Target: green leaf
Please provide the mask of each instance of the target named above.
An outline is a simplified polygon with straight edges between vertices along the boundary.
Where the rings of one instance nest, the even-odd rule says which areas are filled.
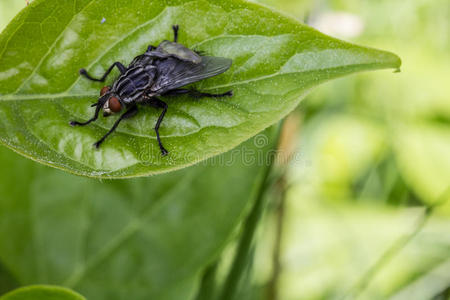
[[[100,0],[36,0],[19,14],[0,36],[0,139],[4,144],[25,156],[46,164],[80,175],[115,178],[153,174],[181,168],[229,150],[279,120],[292,110],[312,87],[331,79],[360,71],[387,68],[399,68],[400,60],[395,54],[350,44],[327,36],[290,18],[256,4],[239,1],[171,1],[129,1],[119,7]],[[97,151],[91,146],[113,125],[113,118],[104,118],[84,128],[71,128],[68,124],[70,119],[86,120],[92,116],[93,108],[89,106],[97,99],[101,86],[79,77],[78,70],[83,66],[98,77],[116,60],[126,64],[152,44],[156,45],[163,40],[172,38],[171,24],[180,24],[180,43],[205,52],[210,55],[232,58],[232,68],[225,73],[197,84],[198,89],[211,92],[221,92],[232,89],[236,95],[223,99],[194,99],[183,97],[167,99],[169,110],[161,128],[162,139],[170,154],[166,157],[161,157],[153,130],[159,111],[153,108],[142,108],[138,116],[123,122],[116,133]]]
[[[20,288],[2,296],[0,300],[87,300],[84,297],[76,293],[69,289],[55,286],[36,285],[34,286],[29,286]]]
[[[393,143],[400,170],[411,187],[427,205],[442,204],[441,209],[450,212],[450,142],[450,126],[439,124],[434,124],[430,122],[418,122],[414,124],[406,122],[394,128]]]
[[[0,263],[20,285],[26,285],[40,283],[62,285],[73,289],[91,299],[99,300],[132,299],[188,299],[195,294],[199,284],[202,271],[219,256],[237,225],[245,215],[249,203],[253,202],[267,164],[267,150],[271,148],[270,144],[261,145],[262,136],[258,135],[259,140],[252,139],[232,151],[193,167],[153,177],[124,180],[110,180],[102,182],[69,174],[33,163],[3,148],[0,149]],[[264,138],[270,139],[270,130],[266,130]]]
[[[0,295],[4,294],[4,293],[18,287],[20,286],[11,273],[7,270],[5,268],[0,261]]]

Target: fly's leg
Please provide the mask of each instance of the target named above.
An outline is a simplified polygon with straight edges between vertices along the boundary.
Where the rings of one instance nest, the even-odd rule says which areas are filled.
[[[103,82],[115,66],[116,67],[117,67],[121,73],[122,74],[126,71],[126,67],[122,64],[119,62],[114,62],[107,70],[102,77],[98,79],[93,77],[87,73],[87,71],[83,68],[79,70],[80,75],[84,76],[85,77],[90,80],[94,81]]]
[[[195,98],[209,97],[214,98],[232,96],[233,94],[232,90],[228,91],[224,93],[218,94],[206,93],[198,91],[194,89],[174,89],[164,94],[164,96],[174,96],[178,95],[187,94]]]
[[[98,102],[90,106],[96,106],[96,109],[93,117],[87,121],[85,122],[80,122],[72,120],[69,124],[72,126],[83,126],[88,124],[94,121],[98,118],[99,113],[102,107],[105,103],[107,100],[107,98],[100,98]]]
[[[174,35],[174,42],[177,43],[178,39],[178,34],[179,26],[177,25],[173,25],[172,27]]]
[[[109,135],[115,131],[121,121],[125,119],[130,118],[136,115],[138,111],[137,106],[135,105],[133,105],[116,120],[116,121],[110,130],[99,140],[95,143],[94,144],[94,145],[97,149]]]
[[[161,108],[163,109],[156,123],[155,128],[154,128],[156,133],[157,139],[161,153],[162,157],[168,154],[168,152],[164,147],[161,141],[159,133],[159,128],[162,121],[167,111],[168,107],[166,103],[159,99],[154,97],[150,98],[148,98],[143,101],[142,104],[146,104],[156,108]]]

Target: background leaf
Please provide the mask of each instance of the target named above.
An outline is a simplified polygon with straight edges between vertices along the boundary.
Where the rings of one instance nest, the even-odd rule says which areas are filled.
[[[9,293],[1,297],[0,296],[0,300],[85,300],[85,298],[78,294],[68,289],[54,286],[35,285],[37,286],[32,286],[20,288]]]
[[[95,180],[75,176],[21,159],[6,149],[0,149],[0,196],[0,266],[21,285],[40,283],[63,285],[74,289],[90,299],[187,299],[195,294],[202,270],[218,256],[238,223],[260,184],[262,172],[266,167],[265,160],[266,151],[272,146],[268,143],[255,145],[253,139],[226,154],[194,167],[154,177],[100,183]],[[266,139],[270,138],[270,131],[266,131]]]
[[[425,202],[429,204],[434,204],[443,203],[447,201],[445,210],[450,213],[450,187],[449,183],[450,177],[450,157],[448,154],[450,147],[450,133],[449,126],[445,126],[437,124],[420,124],[419,121],[415,126],[411,125],[407,126],[401,126],[396,133],[395,145],[400,166],[406,178]]]
[[[0,37],[0,140],[7,146],[24,155],[40,162],[78,174],[96,177],[129,177],[156,173],[183,167],[228,150],[280,119],[293,109],[311,88],[327,80],[359,71],[386,68],[399,68],[400,58],[390,53],[353,45],[324,35],[294,20],[257,5],[240,1],[134,1],[116,5],[108,5],[102,0],[39,0],[33,2],[14,19]],[[217,92],[233,89],[235,96],[221,100],[209,99],[196,100],[186,97],[168,99],[169,111],[161,129],[164,144],[171,153],[168,157],[161,158],[153,130],[158,112],[151,108],[141,108],[142,113],[121,125],[118,131],[97,151],[91,146],[112,126],[113,118],[103,119],[85,128],[71,128],[67,122],[72,119],[87,120],[94,112],[88,105],[96,100],[101,85],[82,79],[78,74],[79,68],[84,67],[98,76],[114,61],[128,62],[147,48],[148,44],[157,44],[163,40],[172,38],[171,24],[180,24],[180,42],[209,54],[233,59],[233,67],[224,74],[197,84],[198,89]]]

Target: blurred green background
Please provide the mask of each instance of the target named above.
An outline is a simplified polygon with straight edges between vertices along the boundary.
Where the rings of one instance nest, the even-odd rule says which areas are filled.
[[[392,74],[388,71],[366,73],[334,81],[317,89],[305,99],[295,113],[300,120],[298,139],[298,159],[292,161],[289,171],[280,264],[279,287],[279,299],[450,299],[450,29],[450,2],[445,0],[267,0],[261,2],[291,14],[326,33],[349,41],[392,51],[402,58],[401,73]],[[264,263],[271,241],[267,241],[267,247],[262,247],[256,267],[263,266],[255,280],[262,284],[273,276]],[[269,232],[276,226],[275,217],[269,216],[264,231]]]
[[[450,299],[450,43],[450,2],[445,0],[268,0],[261,2],[289,14],[330,35],[349,41],[392,51],[400,56],[403,62],[400,74],[387,71],[360,74],[325,84],[310,94],[290,116],[295,125],[292,129],[295,145],[295,154],[286,170],[283,192],[273,196],[284,200],[273,200],[265,215],[264,224],[259,228],[253,267],[241,292],[241,299],[410,299]],[[0,30],[27,4],[21,0],[0,0]],[[275,245],[280,240],[279,254],[273,260]],[[275,285],[276,296],[265,294]],[[278,201],[284,201],[281,218]],[[1,155],[2,159],[11,159],[10,153]],[[21,156],[14,155],[16,161],[25,161]],[[10,151],[2,148],[1,153]]]

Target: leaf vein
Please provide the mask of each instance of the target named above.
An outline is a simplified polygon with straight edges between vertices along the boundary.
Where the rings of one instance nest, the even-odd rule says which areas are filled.
[[[30,74],[22,83],[13,93],[13,94],[17,94],[29,81],[36,73],[37,71],[48,56],[56,45],[61,39],[66,31],[70,26],[70,24],[75,18],[77,16],[81,13],[88,7],[92,4],[94,0],[89,0],[89,1],[79,12],[72,16],[71,20],[67,23],[67,25],[55,39],[55,40],[52,44],[48,50],[42,57],[39,62]]]

